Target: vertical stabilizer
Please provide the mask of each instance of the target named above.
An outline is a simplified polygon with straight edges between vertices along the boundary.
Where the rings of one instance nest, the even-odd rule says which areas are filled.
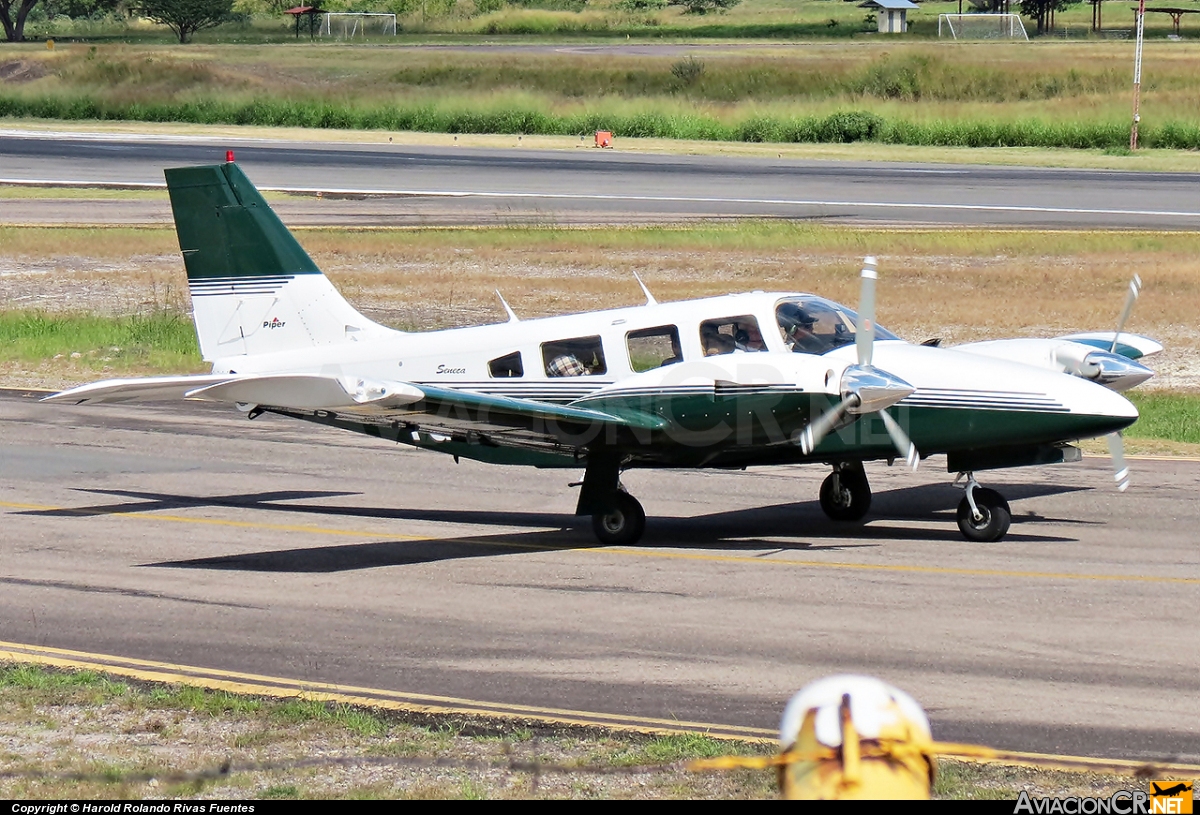
[[[353,342],[391,331],[363,317],[336,291],[235,163],[165,170],[176,229],[186,269],[201,352],[206,360],[242,355],[253,355]]]

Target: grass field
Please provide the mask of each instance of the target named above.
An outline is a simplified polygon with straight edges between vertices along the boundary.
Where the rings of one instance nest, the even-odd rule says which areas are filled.
[[[857,299],[857,272],[863,254],[880,256],[880,322],[916,341],[939,335],[949,344],[991,337],[1059,333],[1114,324],[1130,276],[1136,271],[1147,284],[1128,328],[1161,337],[1174,347],[1200,347],[1195,317],[1200,288],[1200,235],[1193,233],[901,229],[884,231],[777,221],[744,221],[735,223],[593,229],[511,226],[479,228],[345,230],[330,228],[296,230],[300,241],[350,301],[388,324],[405,329],[424,329],[502,320],[504,315],[492,291],[498,287],[521,315],[536,316],[634,304],[641,297],[631,275],[637,271],[663,301],[756,289],[814,291],[851,304]],[[9,308],[125,314],[187,310],[175,235],[170,227],[93,229],[0,226],[0,262],[7,273],[0,286]]]
[[[0,116],[79,120],[142,121],[462,133],[583,134],[605,128],[621,136],[748,142],[799,143],[869,142],[907,145],[1068,147],[1126,151],[1129,139],[1131,46],[1125,41],[1044,41],[1020,44],[935,42],[877,37],[859,41],[828,41],[800,46],[715,44],[650,53],[494,45],[417,47],[380,43],[257,44],[205,43],[184,47],[150,43],[65,43],[50,51],[35,45],[9,46],[0,61]],[[1169,149],[1200,149],[1200,50],[1195,43],[1158,41],[1147,44],[1142,93],[1142,145]]]
[[[500,321],[506,318],[492,290],[499,288],[521,316],[539,316],[635,304],[641,296],[632,276],[636,271],[662,301],[757,289],[815,291],[842,302],[856,302],[861,256],[875,252],[880,257],[879,321],[912,342],[940,336],[948,344],[1008,336],[1052,336],[1086,328],[1104,329],[1114,324],[1131,273],[1138,272],[1147,284],[1128,328],[1163,340],[1168,350],[1150,363],[1160,374],[1153,384],[1176,392],[1134,394],[1144,417],[1129,432],[1130,438],[1159,439],[1186,445],[1200,444],[1200,328],[1194,319],[1200,290],[1200,234],[1182,233],[895,230],[884,234],[820,225],[749,221],[691,226],[589,229],[530,227],[371,230],[299,229],[300,241],[343,293],[370,317],[407,331]],[[115,374],[201,372],[173,231],[167,227],[107,229],[0,227],[0,293],[9,307],[0,313],[0,367],[9,383],[58,387]],[[55,246],[55,258],[46,260],[46,246]]]
[[[0,361],[34,366],[65,359],[78,371],[106,371],[115,373],[157,371],[188,372],[198,370],[201,363],[192,320],[180,312],[163,312],[115,317],[108,317],[86,314],[55,314],[39,311],[0,311],[0,345],[3,355]]]
[[[681,7],[652,2],[631,3],[627,0],[519,0],[507,4],[486,0],[442,0],[420,3],[398,3],[391,0],[332,0],[323,6],[330,11],[399,11],[397,38],[403,41],[455,41],[482,36],[533,39],[549,37],[602,40],[607,38],[672,39],[879,39],[872,17],[862,7],[833,0],[747,0],[721,13],[690,14]],[[164,27],[133,19],[111,17],[70,21],[61,17],[50,20],[36,6],[26,30],[29,37],[65,40],[171,42],[173,35]],[[295,41],[292,19],[273,11],[264,0],[237,0],[234,9],[242,14],[237,21],[196,34],[197,42],[285,43]],[[958,12],[958,2],[926,2],[908,16],[909,30],[904,38],[937,38],[938,14]],[[1102,37],[1090,31],[1091,5],[1081,4],[1057,13],[1055,30],[1046,36],[1061,38]],[[1128,35],[1133,24],[1127,3],[1111,0],[1104,4],[1105,29],[1113,36]],[[1172,31],[1169,17],[1149,14],[1146,25],[1147,37],[1162,39]],[[1200,28],[1187,16],[1181,30],[1185,37]],[[392,41],[392,37],[368,32],[366,39],[377,42]],[[1034,20],[1026,19],[1024,23],[1032,36],[1037,34]]]
[[[116,799],[139,798],[284,799],[331,798],[350,799],[768,799],[777,795],[772,771],[687,772],[687,760],[725,755],[760,755],[773,752],[769,747],[693,736],[643,736],[589,729],[547,728],[537,724],[399,714],[296,699],[270,699],[186,686],[128,682],[96,673],[59,671],[31,665],[0,665],[0,798]],[[1093,773],[1068,773],[941,761],[934,793],[942,799],[1015,799],[1022,788],[1041,795],[1098,795],[1139,784],[1132,779]],[[558,769],[538,775],[507,769],[509,762],[536,762]]]

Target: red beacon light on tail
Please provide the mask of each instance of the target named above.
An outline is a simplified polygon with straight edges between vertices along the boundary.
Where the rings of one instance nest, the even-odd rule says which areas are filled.
[[[234,154],[234,150],[226,150],[226,163],[232,163],[235,161]]]

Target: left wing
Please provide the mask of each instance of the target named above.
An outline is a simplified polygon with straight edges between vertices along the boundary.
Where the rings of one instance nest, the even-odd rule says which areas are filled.
[[[309,374],[216,374],[109,380],[82,386],[48,396],[43,401],[77,404],[115,402],[155,402],[188,399],[234,404],[251,411],[276,413],[381,435],[403,442],[487,460],[498,460],[494,454],[476,456],[443,443],[458,440],[487,448],[512,447],[573,456],[573,451],[597,442],[614,443],[668,426],[664,418],[625,406],[610,411],[492,395],[440,386]]]

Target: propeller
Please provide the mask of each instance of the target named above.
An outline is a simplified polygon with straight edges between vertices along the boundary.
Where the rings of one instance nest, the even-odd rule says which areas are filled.
[[[1114,473],[1114,481],[1118,491],[1123,492],[1127,489],[1130,483],[1130,471],[1125,462],[1123,436],[1117,432],[1108,435],[1107,440]],[[1120,335],[1136,301],[1139,297],[1142,286],[1142,281],[1139,275],[1135,273],[1130,283],[1128,295],[1118,320],[1117,327],[1109,352],[1115,354]]]
[[[1122,332],[1142,289],[1142,279],[1135,273],[1130,282],[1127,296],[1108,350],[1091,348],[1090,343],[1080,344],[1078,335],[1070,335],[1060,338],[1068,341],[1054,350],[1053,357],[1065,372],[1097,383],[1118,392],[1122,392],[1138,385],[1154,376],[1153,371],[1135,360],[1116,352]]]
[[[857,363],[846,368],[839,384],[840,401],[830,409],[810,422],[797,440],[805,455],[811,454],[829,432],[839,425],[849,413],[864,415],[878,412],[893,443],[911,469],[916,470],[920,459],[918,450],[896,420],[885,410],[915,391],[911,385],[898,377],[872,366],[875,331],[875,288],[877,277],[875,257],[866,257],[861,274],[861,289],[856,333]]]
[[[1139,297],[1142,286],[1142,281],[1139,275],[1135,273],[1130,283],[1129,292],[1118,320],[1117,327],[1109,352],[1115,354],[1118,343],[1119,337],[1136,301]]]
[[[1125,462],[1123,438],[1119,431],[1108,435],[1107,440],[1114,471],[1113,478],[1118,491],[1123,492],[1127,489],[1130,483],[1130,471]]]

